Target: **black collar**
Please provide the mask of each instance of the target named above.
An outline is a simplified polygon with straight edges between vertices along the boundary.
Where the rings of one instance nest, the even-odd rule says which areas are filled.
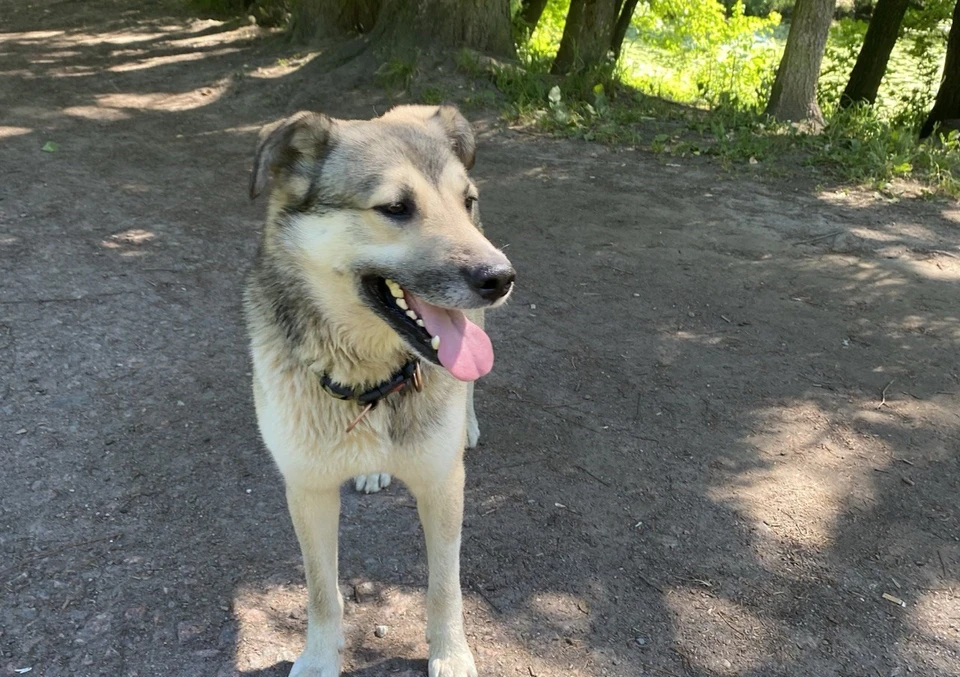
[[[412,384],[417,392],[422,391],[422,373],[419,359],[414,357],[404,365],[388,379],[365,391],[358,392],[354,389],[335,382],[325,373],[319,375],[321,385],[326,392],[337,399],[352,401],[363,407],[361,414],[348,426],[347,432],[351,431],[369,411],[376,407],[381,400],[392,394],[400,391]]]

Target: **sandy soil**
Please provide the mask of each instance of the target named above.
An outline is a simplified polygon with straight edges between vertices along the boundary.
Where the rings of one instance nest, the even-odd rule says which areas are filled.
[[[469,456],[463,558],[468,633],[484,676],[960,676],[960,401],[959,210],[954,203],[900,199],[816,183],[806,170],[769,172],[760,164],[733,175],[702,159],[664,159],[645,151],[552,140],[505,127],[496,113],[468,111],[482,132],[477,169],[487,230],[508,251],[521,276],[513,304],[490,318],[498,366],[478,387],[483,439]],[[261,124],[306,104],[342,116],[371,116],[389,104],[373,84],[325,76],[279,37],[248,27],[192,19],[175,5],[112,0],[0,2],[0,602],[0,675],[280,677],[300,651],[305,623],[302,571],[278,476],[255,434],[239,300],[263,211],[244,196],[256,131]],[[341,566],[348,602],[345,671],[353,677],[424,674],[422,540],[411,498],[401,486],[377,496],[344,495]]]

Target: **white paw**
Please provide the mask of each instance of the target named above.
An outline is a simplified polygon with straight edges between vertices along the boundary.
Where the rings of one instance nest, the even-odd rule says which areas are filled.
[[[304,652],[295,662],[289,674],[289,677],[340,677],[340,669],[339,662],[335,660],[333,661],[325,660],[315,655],[308,655]]]
[[[428,671],[430,677],[479,677],[473,657],[468,648],[464,647],[459,650],[448,650],[430,658]]]
[[[466,441],[466,449],[472,449],[476,447],[480,436],[479,426],[476,420],[468,420],[467,424]]]
[[[364,475],[357,476],[354,481],[356,491],[369,494],[378,492],[382,489],[390,485],[392,479],[390,474],[386,473],[373,473]]]

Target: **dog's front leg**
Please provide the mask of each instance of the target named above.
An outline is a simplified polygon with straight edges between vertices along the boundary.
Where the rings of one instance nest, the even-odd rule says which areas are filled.
[[[338,585],[338,529],[340,502],[338,486],[320,491],[288,484],[286,490],[288,505],[303,557],[308,591],[308,623],[306,647],[290,671],[290,677],[340,677],[340,653],[343,643],[341,626],[343,602]]]
[[[474,404],[474,395],[475,391],[474,382],[469,382],[467,388],[467,400],[466,449],[472,449],[476,447],[478,443],[480,432]]]
[[[424,529],[427,549],[429,576],[426,602],[427,612],[427,640],[430,645],[429,677],[477,677],[477,670],[464,633],[462,601],[459,576],[459,557],[463,508],[464,466],[461,452],[457,456],[449,477],[422,478],[408,485],[416,497],[419,515]]]

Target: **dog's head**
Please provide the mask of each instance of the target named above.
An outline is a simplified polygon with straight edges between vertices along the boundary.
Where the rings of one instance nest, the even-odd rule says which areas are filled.
[[[265,237],[270,248],[292,258],[325,313],[335,321],[370,327],[368,321],[378,317],[376,328],[389,330],[419,355],[446,368],[458,379],[472,381],[490,370],[494,357],[488,336],[461,311],[499,306],[512,291],[515,274],[510,262],[481,232],[477,189],[466,173],[474,164],[475,140],[471,126],[454,107],[403,106],[370,121],[338,121],[316,113],[301,112],[267,129],[257,151],[250,187],[251,198],[258,195],[271,183],[269,216]]]

